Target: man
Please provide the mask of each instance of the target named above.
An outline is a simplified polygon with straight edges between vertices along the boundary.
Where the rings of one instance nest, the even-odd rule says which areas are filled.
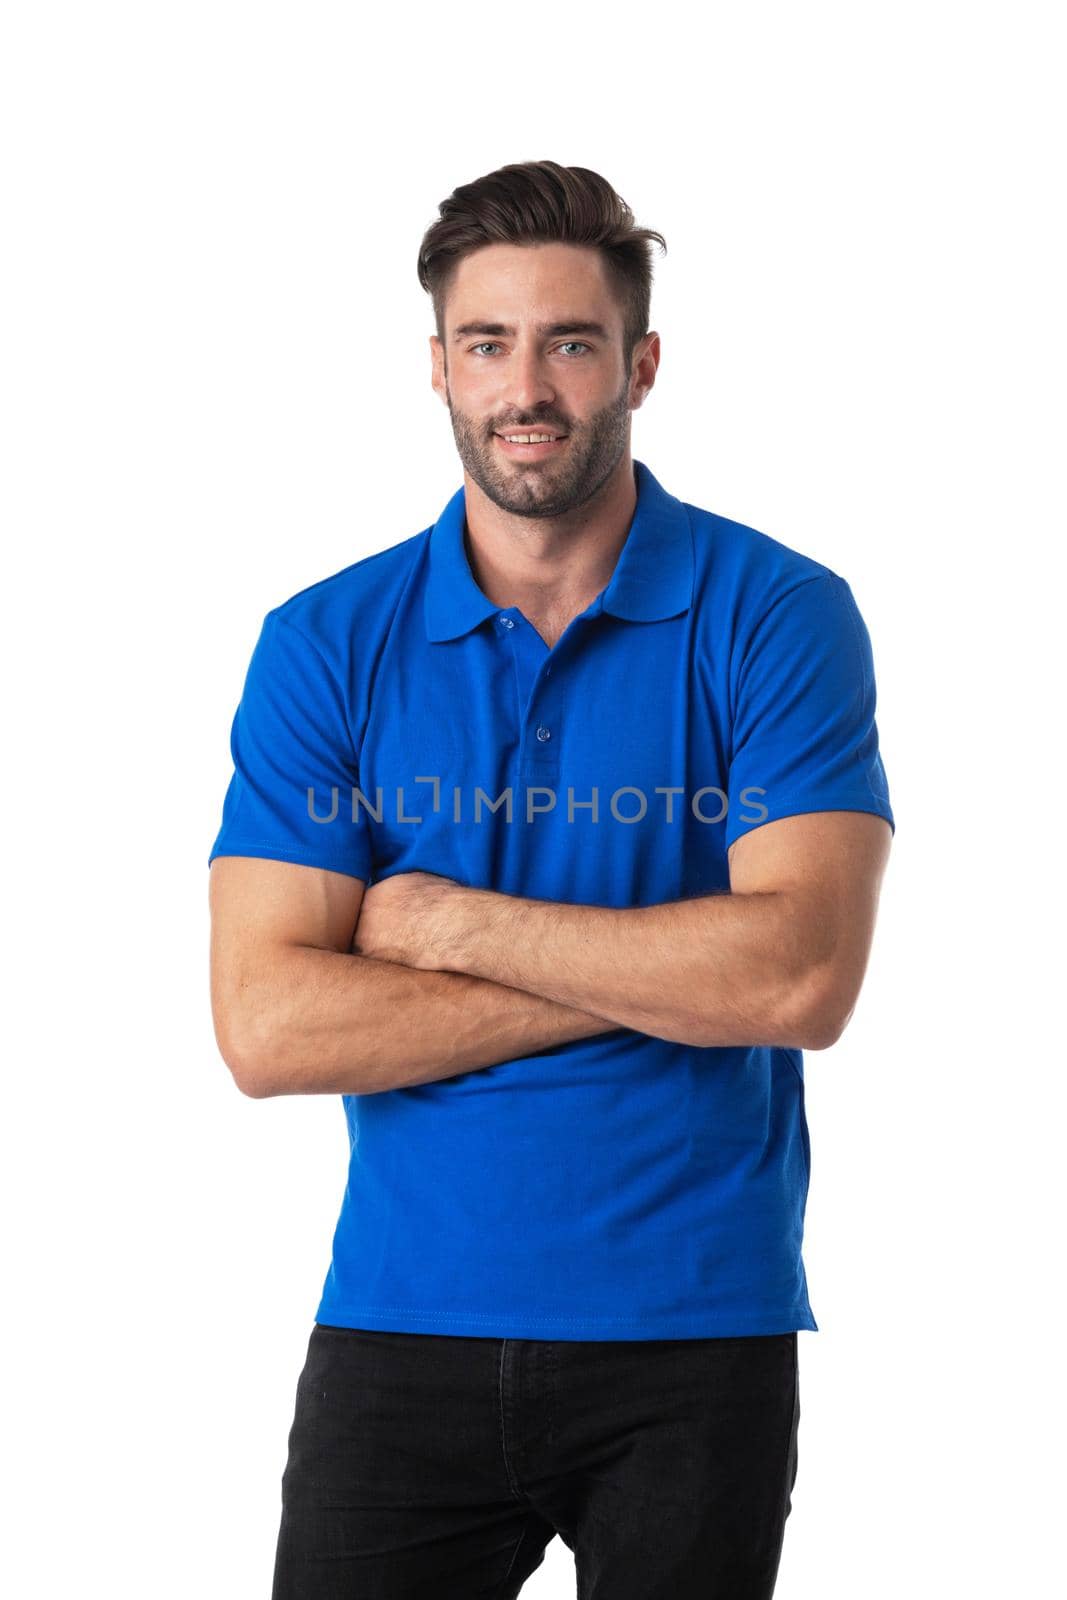
[[[304,589],[267,614],[232,727],[234,773],[211,858],[212,1005],[221,1053],[245,1094],[342,1093],[351,1142],[351,1167],[289,1435],[273,1596],[516,1596],[557,1531],[574,1552],[584,1600],[771,1596],[797,1469],[797,1330],[815,1330],[800,1249],[809,1169],[801,1051],[831,1046],[853,1012],[866,966],[894,821],[878,749],[870,638],[844,579],[766,535],[674,498],[630,451],[631,416],[655,384],[661,340],[648,326],[651,235],[598,174],[545,161],[506,167],[454,192],[423,240],[419,277],[434,298],[432,385],[449,409],[464,480],[432,526]]]

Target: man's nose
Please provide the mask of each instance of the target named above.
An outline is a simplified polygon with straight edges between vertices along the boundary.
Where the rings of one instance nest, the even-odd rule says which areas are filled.
[[[555,399],[555,388],[544,357],[540,351],[534,350],[524,352],[516,350],[508,364],[506,388],[506,399],[515,411],[527,411]]]

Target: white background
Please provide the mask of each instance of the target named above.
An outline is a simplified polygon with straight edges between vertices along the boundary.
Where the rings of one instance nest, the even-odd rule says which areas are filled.
[[[1063,340],[1062,170],[1054,163],[1063,72],[1048,8],[1031,4],[445,7],[394,16],[327,4],[36,4],[10,10],[0,43],[3,192],[2,392],[8,977],[5,1143],[5,1467],[12,1595],[268,1596],[288,1426],[344,1182],[347,1137],[337,1097],[243,1098],[217,1053],[208,1008],[207,860],[230,770],[228,730],[263,613],[300,588],[429,525],[461,480],[447,413],[429,387],[430,306],[414,274],[419,239],[451,189],[507,162],[547,157],[600,170],[669,246],[656,260],[652,323],[663,339],[658,385],[634,421],[633,450],[678,497],[757,527],[843,573],[874,641],[882,748],[898,825],[864,997],[842,1041],[806,1059],[813,1166],[804,1255],[819,1334],[801,1334],[800,1466],[777,1591],[782,1600],[1050,1593],[1062,1504],[1062,1052],[1061,679]],[[523,1596],[573,1595],[573,1558],[558,1539]]]

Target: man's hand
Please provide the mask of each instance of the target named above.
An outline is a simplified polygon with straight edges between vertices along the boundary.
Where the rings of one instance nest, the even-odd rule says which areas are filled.
[[[461,887],[456,880],[425,871],[398,872],[373,884],[365,890],[351,947],[352,953],[401,964],[424,971],[437,970],[440,964],[435,954],[435,946],[447,941],[447,918],[449,901]]]

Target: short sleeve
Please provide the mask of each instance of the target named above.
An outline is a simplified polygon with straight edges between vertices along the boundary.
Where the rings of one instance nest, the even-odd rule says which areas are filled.
[[[353,791],[358,785],[358,768],[340,686],[319,648],[296,626],[273,611],[266,615],[248,668],[240,702],[232,722],[230,744],[234,770],[223,804],[221,826],[208,857],[244,855],[314,866],[370,880],[371,841],[364,807],[358,805],[353,822]]]
[[[847,582],[829,572],[802,582],[770,606],[749,639],[738,676],[731,750],[726,837],[727,847],[749,829],[786,816],[828,810],[857,810],[881,815],[896,832],[875,721],[876,691],[870,637]]]

